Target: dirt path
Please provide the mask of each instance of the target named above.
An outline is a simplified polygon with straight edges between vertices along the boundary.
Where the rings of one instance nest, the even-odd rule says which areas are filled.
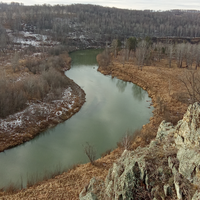
[[[150,142],[150,139],[154,138],[160,123],[165,117],[175,123],[183,115],[187,108],[187,104],[182,102],[179,97],[183,93],[184,89],[176,77],[183,72],[181,69],[173,69],[149,66],[144,67],[142,71],[137,70],[137,67],[127,62],[124,67],[116,58],[108,68],[99,67],[99,71],[104,74],[108,74],[114,77],[114,76],[125,81],[129,81],[138,85],[147,91],[152,100],[154,108],[154,114],[149,123],[143,126],[142,133],[135,138],[132,147],[133,149],[139,146],[143,146]],[[106,177],[109,169],[116,160],[121,154],[123,150],[118,148],[108,155],[96,161],[95,167],[89,163],[77,166],[68,172],[49,180],[43,182],[24,190],[22,190],[15,194],[10,194],[8,195],[2,192],[0,195],[0,199],[41,199],[78,199],[78,196],[81,191],[89,182],[92,177],[103,179]]]

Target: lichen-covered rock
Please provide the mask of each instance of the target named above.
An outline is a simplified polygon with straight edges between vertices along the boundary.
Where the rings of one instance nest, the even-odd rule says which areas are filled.
[[[179,121],[176,127],[176,129],[174,137],[175,137],[175,142],[178,148],[184,147],[189,148],[199,147],[200,143],[200,131],[199,127],[200,123],[200,104],[196,103],[193,103],[195,104],[189,106],[182,120]]]
[[[79,195],[79,199],[82,200],[99,200],[101,197],[101,192],[100,192],[104,186],[104,185],[103,181],[98,180],[94,178],[93,177],[90,181],[89,185],[85,187]]]
[[[181,184],[179,180],[179,179],[178,175],[179,177],[178,173],[175,177],[174,175],[174,181],[175,189],[177,194],[177,198],[178,200],[182,200],[182,193],[180,185]]]
[[[156,139],[159,139],[161,142],[161,140],[166,138],[166,136],[174,132],[175,129],[174,128],[173,124],[169,122],[163,121],[162,121],[158,129],[158,130],[157,134]]]
[[[125,150],[118,161],[114,163],[107,176],[104,183],[96,184],[96,180],[92,179],[88,187],[84,189],[80,195],[80,200],[91,199],[107,199],[112,200],[151,199],[175,199],[190,199],[195,200],[200,199],[200,192],[196,190],[200,184],[200,127],[200,104],[196,103],[189,106],[187,111],[182,120],[181,119],[175,127],[170,123],[163,121],[160,125],[155,139],[147,146],[141,149],[140,147],[133,151],[129,151]]]
[[[139,159],[134,159],[134,153],[129,151],[125,150],[121,158],[118,162],[118,163],[113,165],[113,168],[110,169],[105,181],[105,189],[106,187],[105,194],[105,198],[113,198],[118,199],[123,198],[123,199],[127,198],[132,197],[134,192],[134,188],[136,188],[139,183],[140,180],[148,180],[145,176],[146,172],[145,171],[145,164],[144,157],[141,156]]]
[[[81,197],[83,196],[79,197],[80,199],[81,200],[98,200],[96,196],[96,195],[91,192],[88,192],[85,196]]]
[[[200,198],[200,191],[196,191],[192,199],[193,200],[199,200]]]
[[[165,184],[164,187],[164,192],[165,196],[171,196],[172,192],[171,186],[169,184]]]
[[[192,149],[180,148],[177,154],[177,157],[179,161],[179,173],[182,174],[182,175],[193,183],[195,184],[199,184],[200,182],[200,178],[199,176],[195,176],[197,175],[199,171],[200,161],[200,154],[197,149]]]

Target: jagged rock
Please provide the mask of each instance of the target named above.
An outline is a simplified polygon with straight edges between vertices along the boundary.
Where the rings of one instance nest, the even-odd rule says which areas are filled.
[[[143,157],[139,157],[141,158],[136,160],[134,159],[130,159],[130,157],[134,157],[133,152],[128,152],[126,149],[121,158],[118,162],[118,163],[113,165],[113,168],[110,169],[107,178],[106,176],[105,187],[106,187],[105,196],[110,198],[114,196],[116,199],[123,198],[127,198],[132,196],[134,192],[132,189],[138,184],[138,180],[143,179],[141,180],[145,180],[145,163]]]
[[[177,157],[179,161],[179,173],[183,175],[186,178],[192,182],[196,184],[200,182],[200,177],[196,176],[196,169],[198,169],[200,165],[200,157],[199,150],[193,149],[180,148],[177,154]]]
[[[95,185],[99,184],[98,183],[98,181],[94,178],[93,177],[90,181],[89,185],[85,188],[82,190],[82,191],[79,195],[79,199],[82,200],[98,200],[97,196],[93,193]]]
[[[199,200],[200,198],[200,191],[196,191],[192,199],[193,200]]]
[[[200,118],[200,104],[196,103],[189,106],[187,111],[182,120],[181,119],[175,127],[170,123],[163,121],[160,125],[155,140],[151,141],[150,145],[140,149],[140,147],[133,151],[129,151],[125,150],[120,158],[109,171],[109,172],[104,182],[99,188],[93,178],[89,185],[80,195],[80,199],[85,200],[86,198],[95,199],[90,195],[96,195],[95,198],[102,199],[128,200],[135,199],[155,199],[165,199],[166,197],[172,199],[190,199],[195,200],[200,199],[200,192],[194,190],[194,185],[200,185],[200,152],[199,148],[200,140],[200,131],[199,127],[200,123],[199,116]]]
[[[200,143],[200,128],[199,130],[200,120],[199,118],[200,114],[200,104],[196,103],[193,103],[195,104],[189,106],[186,113],[184,115],[183,119],[179,121],[176,127],[176,131],[174,136],[175,138],[175,142],[178,148],[184,147],[189,148],[199,147]]]
[[[180,184],[178,178],[178,173],[175,177],[174,175],[174,183],[177,195],[177,199],[180,200],[182,200],[182,192],[180,186]]]
[[[174,128],[173,124],[169,122],[166,122],[165,120],[163,121],[162,121],[158,129],[158,130],[157,134],[156,139],[160,139],[158,140],[162,141],[162,139],[167,138],[165,137],[171,133],[173,133],[175,129]]]
[[[172,190],[169,184],[165,184],[164,187],[164,192],[165,196],[170,196],[172,194]]]
[[[95,194],[91,193],[87,193],[84,197],[80,197],[79,196],[80,200],[98,200]]]

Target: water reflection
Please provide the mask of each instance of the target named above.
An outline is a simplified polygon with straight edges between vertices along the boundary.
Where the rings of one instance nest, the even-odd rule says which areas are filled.
[[[80,49],[79,54],[77,57],[76,53],[71,53],[70,56],[72,59],[72,65],[77,67],[80,66],[80,67],[84,65],[85,66],[95,66],[97,64],[96,60],[96,56],[101,52],[104,50],[100,49],[92,51],[91,49],[86,49],[88,50],[81,50]],[[94,54],[95,51],[95,56]]]
[[[116,84],[117,88],[118,88],[119,92],[123,93],[124,92],[127,85],[127,82],[120,80],[118,80]]]
[[[136,85],[133,85],[132,88],[132,92],[134,99],[139,100],[137,101],[141,101],[145,98],[146,92],[147,91],[145,91],[140,87]]]

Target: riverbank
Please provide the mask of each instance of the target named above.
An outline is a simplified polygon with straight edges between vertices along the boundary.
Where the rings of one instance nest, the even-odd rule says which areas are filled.
[[[67,84],[66,88],[62,91],[62,95],[54,100],[48,101],[43,101],[36,99],[29,100],[25,109],[12,115],[10,115],[4,119],[0,119],[0,152],[18,145],[23,143],[32,139],[40,133],[51,127],[53,127],[62,122],[68,119],[73,115],[80,110],[85,101],[85,94],[83,90],[72,80],[68,78],[64,75],[64,71],[69,70],[70,68],[71,58],[67,55],[63,55],[63,59],[65,63],[65,66],[59,70],[63,71],[63,76],[66,80]],[[5,71],[7,79],[11,79],[17,82],[27,78],[31,79],[35,75],[30,72],[24,67],[21,66],[20,70],[14,73],[12,71],[11,66],[7,66]],[[22,61],[23,64],[27,61]]]
[[[131,82],[139,86],[143,89],[147,91],[152,100],[152,105],[154,108],[153,113],[153,117],[150,118],[150,122],[143,126],[142,133],[144,135],[138,136],[137,140],[145,144],[149,143],[150,140],[156,136],[157,131],[158,127],[163,120],[170,121],[175,125],[180,118],[181,120],[188,107],[188,101],[185,88],[179,79],[184,73],[184,69],[176,68],[171,68],[165,67],[161,65],[153,66],[144,66],[142,70],[138,70],[138,67],[131,62],[127,62],[123,65],[121,62],[120,54],[117,58],[113,58],[108,67],[100,66],[98,70],[105,75],[110,75],[119,79],[126,81]],[[97,56],[97,60],[99,60],[99,56]]]
[[[145,146],[149,141],[156,134],[159,123],[165,117],[175,122],[180,118],[181,118],[187,107],[187,103],[183,103],[177,99],[176,95],[182,92],[183,88],[177,79],[177,74],[181,74],[181,70],[150,66],[144,67],[142,71],[137,70],[137,67],[127,62],[124,67],[117,59],[112,61],[111,65],[107,68],[101,67],[98,69],[103,73],[115,76],[126,81],[130,81],[137,84],[147,91],[152,99],[153,105],[154,107],[153,116],[150,120],[149,124],[143,126],[143,134],[136,137],[131,149],[134,149],[139,146]],[[22,190],[15,194],[6,194],[2,192],[0,195],[0,199],[30,199],[34,198],[41,199],[78,199],[78,196],[82,189],[87,186],[91,178],[95,177],[98,179],[105,179],[109,169],[113,164],[121,155],[124,149],[117,148],[108,155],[96,161],[94,166],[89,163],[81,165],[78,165],[67,172],[54,178],[42,182],[27,189]],[[169,91],[169,78],[170,79],[171,86]]]
[[[59,100],[55,100],[49,103],[44,102],[34,101],[30,102],[28,107],[24,110],[13,115],[5,119],[0,120],[0,152],[12,147],[16,146],[32,139],[39,134],[49,128],[53,127],[62,122],[68,119],[80,110],[85,101],[85,94],[83,90],[75,83],[71,79],[71,83],[64,91],[62,96]]]

